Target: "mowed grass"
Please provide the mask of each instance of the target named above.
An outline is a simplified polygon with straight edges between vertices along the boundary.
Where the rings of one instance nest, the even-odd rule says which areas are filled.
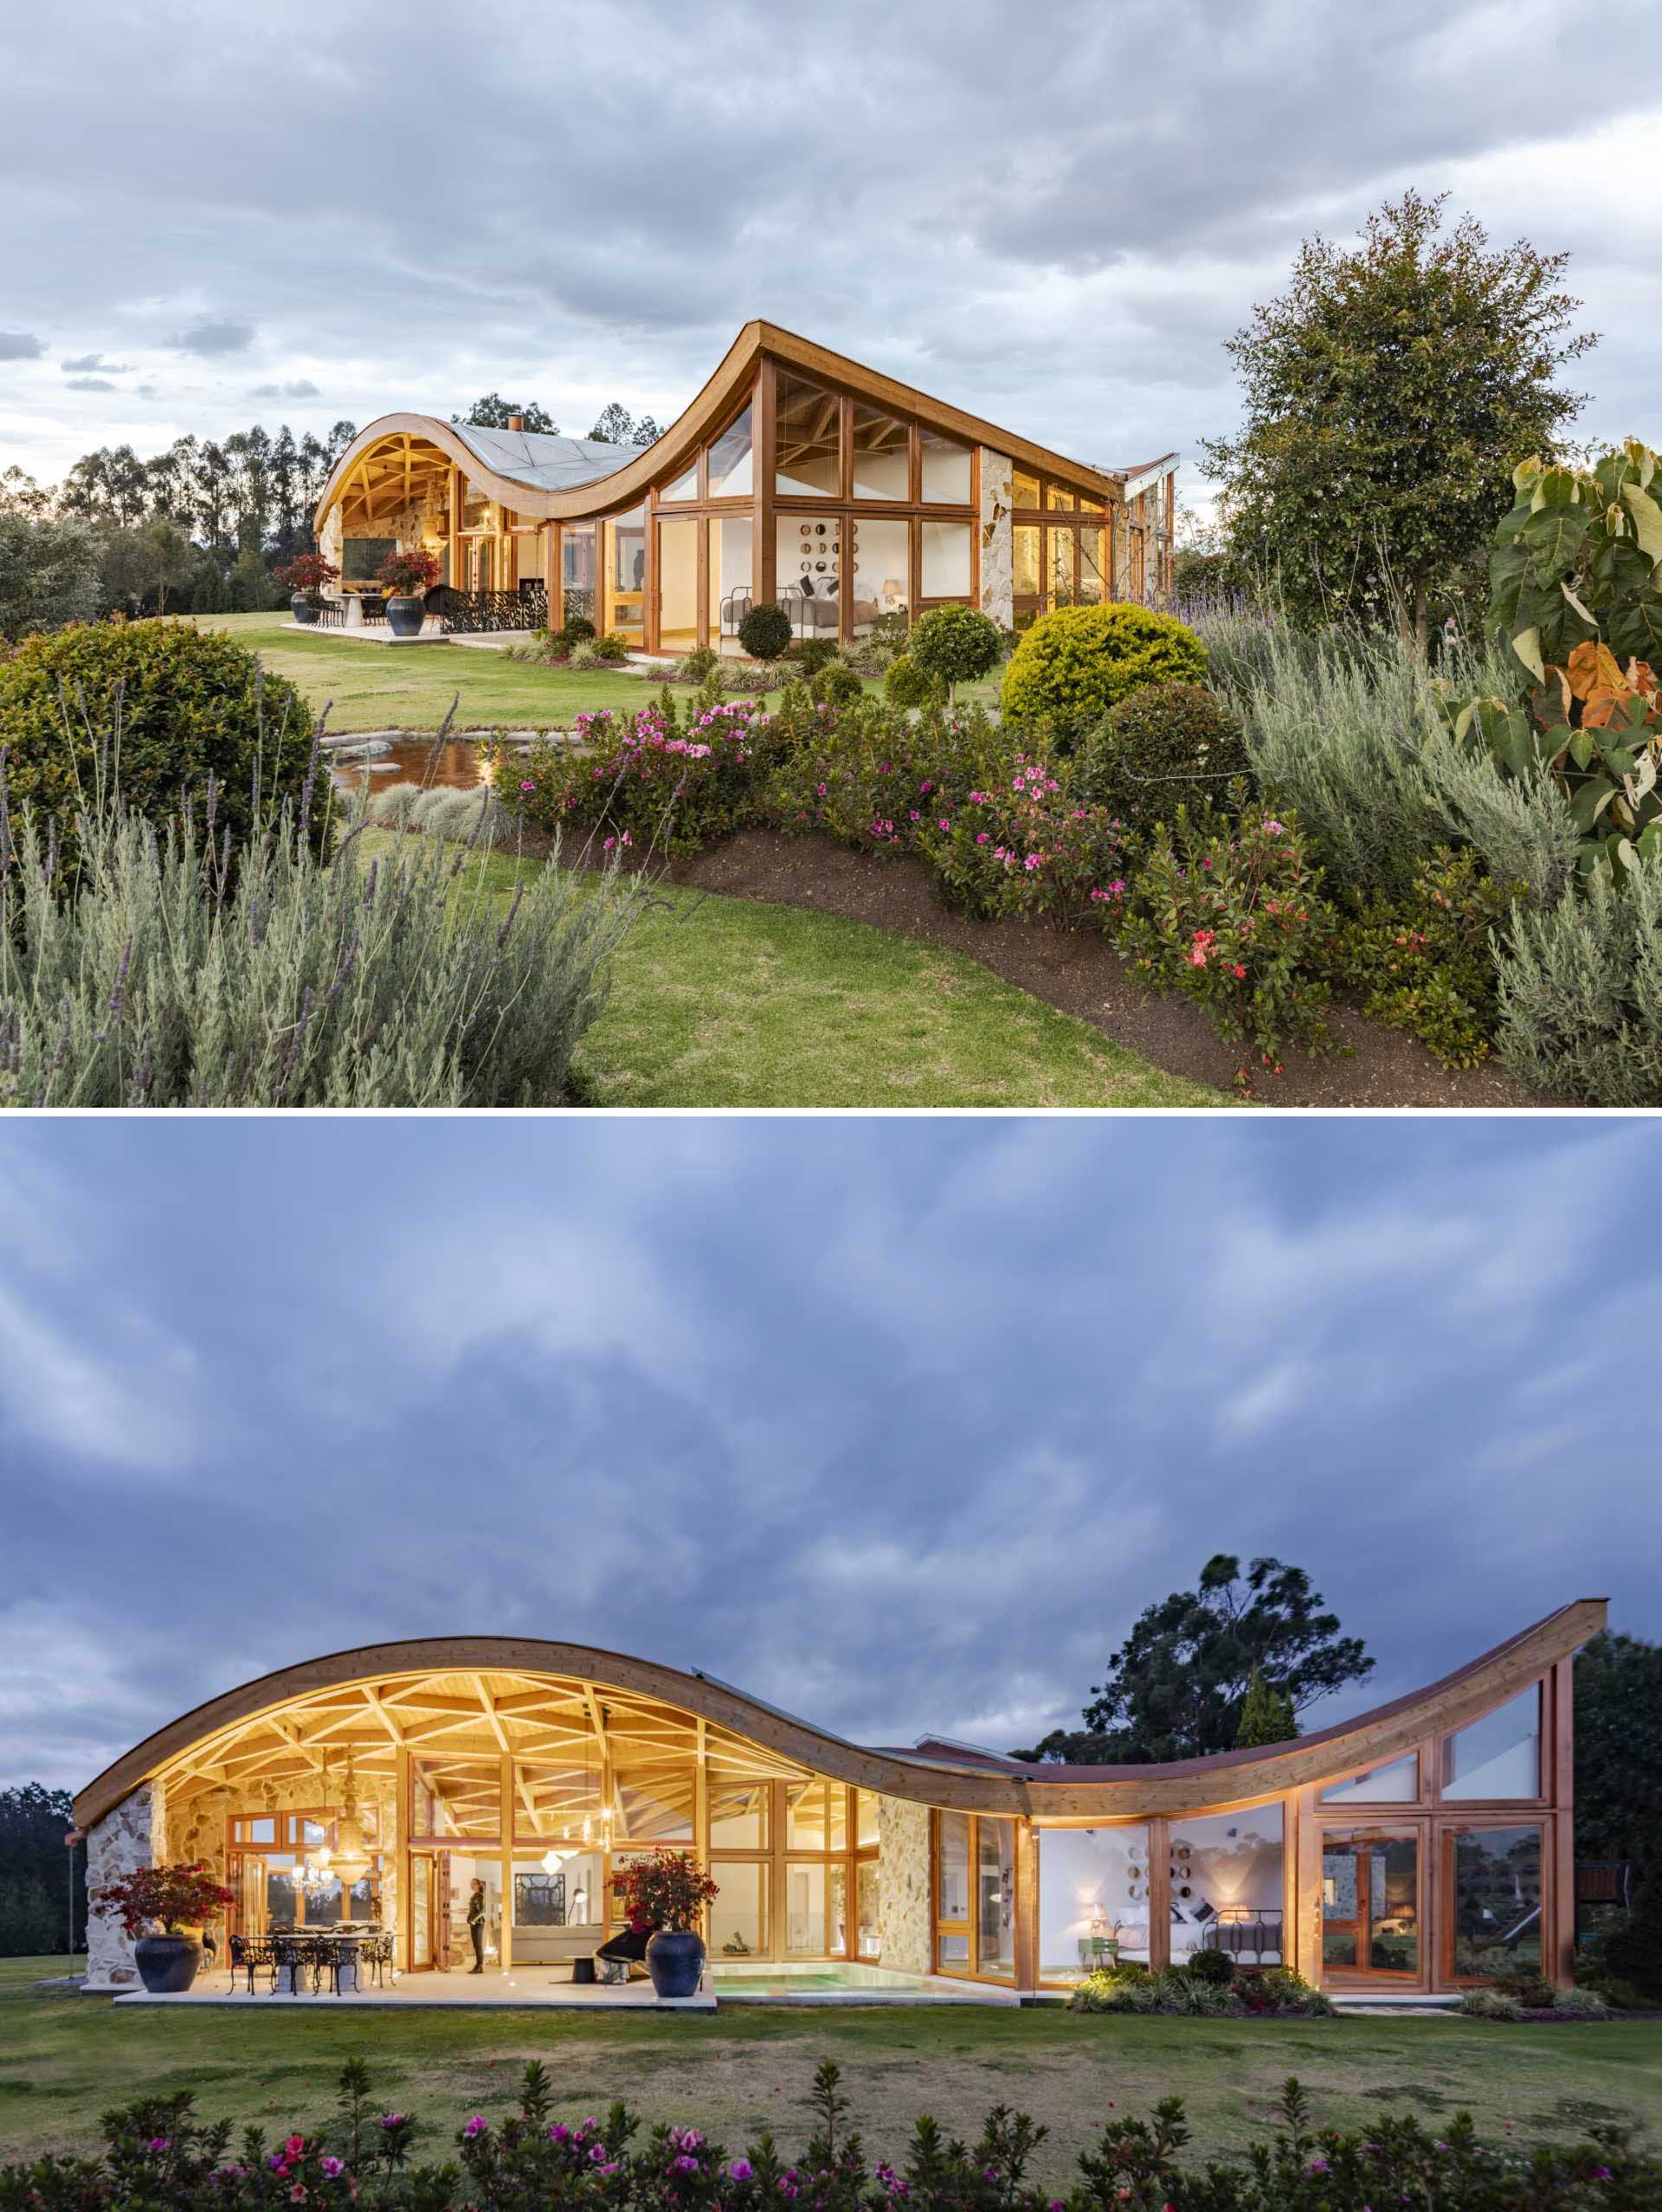
[[[294,682],[315,713],[329,704],[328,728],[343,732],[396,727],[418,730],[436,730],[455,699],[457,729],[569,727],[577,713],[607,707],[628,713],[650,700],[661,680],[661,671],[645,675],[603,670],[575,672],[512,659],[506,652],[436,643],[394,647],[287,627],[282,613],[186,617],[202,627],[225,631],[258,654],[267,669]]]
[[[615,955],[609,1003],[581,1045],[575,1070],[581,1096],[593,1106],[679,1108],[1221,1107],[1225,1095],[1160,1071],[1082,1021],[1058,1012],[969,959],[856,923],[774,904],[663,886]],[[500,854],[484,863],[498,897],[508,900],[518,864]]]
[[[327,1997],[304,2009],[154,2009],[35,1990],[63,1961],[0,1960],[0,2155],[12,2157],[86,2143],[105,2109],[141,2097],[192,2089],[204,2114],[274,2129],[326,2118],[342,2061],[360,2056],[371,2067],[378,2108],[410,2111],[426,2124],[428,2156],[446,2151],[460,2123],[475,2110],[496,2119],[513,2108],[519,2069],[533,2056],[548,2067],[560,2116],[578,2119],[622,2096],[647,2119],[696,2122],[735,2149],[765,2127],[796,2151],[809,2132],[803,2101],[820,2060],[835,2059],[872,2157],[898,2157],[919,2112],[970,2133],[995,2102],[1027,2111],[1049,2128],[1040,2177],[1060,2183],[1101,2125],[1175,2093],[1186,2102],[1197,2157],[1240,2151],[1260,2135],[1285,2077],[1298,2075],[1321,2121],[1362,2127],[1388,2112],[1412,2112],[1433,2126],[1469,2109],[1482,2132],[1524,2143],[1570,2140],[1599,2119],[1662,2123],[1662,2024],[1646,2022],[1516,2028],[1446,2018],[1246,2022],[1076,2016],[1060,2009],[912,2009],[730,2007],[712,2016],[334,2009]]]

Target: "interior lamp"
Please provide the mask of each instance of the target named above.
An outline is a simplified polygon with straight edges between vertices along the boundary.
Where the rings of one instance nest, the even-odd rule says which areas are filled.
[[[551,1847],[544,1854],[540,1862],[543,1870],[551,1877],[558,1874],[567,1858],[576,1855],[575,1853]]]
[[[357,1790],[351,1755],[349,1750],[344,1780],[342,1816],[337,1824],[337,1843],[332,1855],[325,1847],[318,1855],[319,1865],[338,1875],[344,1887],[349,1887],[370,1873],[372,1862],[367,1839],[357,1813]]]

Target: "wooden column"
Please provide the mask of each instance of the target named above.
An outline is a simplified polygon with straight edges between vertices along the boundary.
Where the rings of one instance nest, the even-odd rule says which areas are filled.
[[[699,1865],[708,1871],[710,1861],[709,1806],[706,1734],[708,1727],[703,1716],[696,1720],[696,1744],[692,1819],[693,1854]],[[707,1946],[710,1938],[710,1909],[707,1904],[701,1909],[701,1931]]]
[[[772,359],[764,358],[760,365],[753,424],[753,448],[756,467],[755,518],[756,543],[752,564],[754,604],[772,603],[776,600],[776,565],[773,502],[776,470],[776,374]]]
[[[500,1917],[499,1966],[505,1975],[512,1970],[512,1874],[515,1818],[513,1766],[512,1754],[504,1751],[499,1760],[500,1878],[501,1904]]]
[[[1319,1986],[1324,1977],[1321,1938],[1322,1919],[1322,1836],[1315,1813],[1316,1791],[1309,1784],[1298,1791],[1295,1965],[1304,1978]]]
[[[1555,1663],[1546,1686],[1551,1751],[1550,1778],[1547,1784],[1555,1809],[1543,1842],[1543,1855],[1550,1859],[1545,1900],[1550,1915],[1548,1943],[1543,1947],[1543,1969],[1549,1979],[1564,1987],[1573,1984],[1576,1907],[1576,1887],[1574,1817],[1574,1728],[1573,1696],[1574,1658]]]
[[[1036,1990],[1040,1974],[1040,1832],[1027,1817],[1019,1817],[1015,1823],[1015,1915],[1014,1964],[1015,1985],[1020,1990]]]
[[[786,1956],[787,1904],[785,1887],[786,1864],[785,1849],[787,1809],[787,1784],[776,1778],[770,1785],[770,1924],[774,1957],[781,1960]]]
[[[394,1842],[397,1855],[397,1893],[400,1907],[398,1930],[395,1932],[395,1951],[402,1946],[402,1960],[395,1955],[395,1964],[405,1971],[410,1971],[414,1957],[413,1905],[409,1840],[413,1805],[410,1753],[402,1742],[395,1751],[396,1794]]]
[[[1170,1964],[1170,1823],[1164,1816],[1154,1816],[1149,1820],[1150,1855],[1150,1970],[1156,1971]]]

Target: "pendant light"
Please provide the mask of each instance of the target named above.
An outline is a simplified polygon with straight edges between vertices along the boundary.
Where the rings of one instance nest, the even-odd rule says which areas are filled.
[[[343,1813],[337,1825],[337,1841],[333,1850],[326,1855],[331,1871],[338,1876],[344,1887],[348,1888],[371,1872],[372,1861],[367,1838],[357,1814],[357,1790],[351,1751],[348,1749],[343,1789]]]

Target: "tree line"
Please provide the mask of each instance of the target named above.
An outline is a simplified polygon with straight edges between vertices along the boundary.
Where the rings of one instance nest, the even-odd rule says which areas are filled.
[[[31,1783],[0,1791],[0,1956],[61,1956],[71,1942],[70,1917],[74,1912],[74,1948],[84,1947],[85,1909],[85,1846],[67,1849],[63,1839],[74,1825],[70,1793]]]

